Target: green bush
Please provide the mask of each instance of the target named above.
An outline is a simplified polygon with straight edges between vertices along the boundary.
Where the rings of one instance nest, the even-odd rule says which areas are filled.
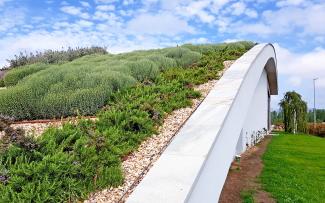
[[[49,66],[45,64],[35,63],[37,64],[28,65],[18,68],[13,69],[8,71],[4,79],[5,86],[7,86],[7,87],[16,85],[18,82],[27,76],[37,72],[44,69],[48,68]]]
[[[141,60],[133,62],[130,62],[126,63],[127,70],[130,74],[132,76],[136,79],[141,82],[147,80],[152,80],[159,74],[159,70],[157,65],[153,62],[149,60],[145,59],[141,59]]]
[[[186,48],[178,47],[176,48],[171,48],[166,54],[166,56],[170,58],[175,59],[179,67],[187,67],[197,62],[198,62],[201,57],[201,54],[197,52],[192,51]]]
[[[5,83],[3,79],[0,79],[0,87],[5,87]]]
[[[156,55],[151,55],[146,58],[152,61],[157,64],[158,68],[162,71],[167,70],[169,68],[177,67],[177,64],[175,60],[174,59],[163,56],[164,55],[154,54]]]

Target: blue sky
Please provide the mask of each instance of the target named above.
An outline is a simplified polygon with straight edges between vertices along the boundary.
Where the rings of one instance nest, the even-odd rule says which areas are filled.
[[[317,107],[325,108],[325,1],[283,0],[243,0],[239,1],[229,0],[203,0],[199,1],[177,0],[124,0],[120,1],[114,0],[69,1],[49,0],[0,0],[0,66],[6,65],[6,59],[21,51],[32,51],[48,49],[60,49],[68,47],[98,45],[107,47],[110,52],[116,53],[140,49],[157,48],[186,43],[206,43],[229,42],[240,40],[249,40],[257,42],[269,42],[274,43],[277,52],[280,94],[272,99],[272,107],[277,109],[277,104],[285,91],[295,90],[301,94],[311,108],[313,95],[312,78],[318,77],[317,85]]]

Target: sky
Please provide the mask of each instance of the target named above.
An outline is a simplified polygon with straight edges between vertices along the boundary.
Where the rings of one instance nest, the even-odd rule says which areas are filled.
[[[70,1],[48,0],[0,0],[0,66],[6,65],[6,59],[11,58],[21,51],[39,51],[47,49],[63,49],[68,47],[87,46],[105,46],[111,54],[134,50],[165,47],[188,43],[198,44],[205,43],[233,42],[240,40],[248,40],[260,43],[272,42],[276,48],[279,82],[279,96],[272,96],[272,109],[278,109],[278,104],[285,92],[294,90],[302,95],[303,99],[308,103],[309,108],[313,108],[313,78],[319,78],[316,82],[316,108],[325,108],[325,1],[285,0],[203,0],[199,1],[179,0],[100,0],[82,1],[74,0]]]

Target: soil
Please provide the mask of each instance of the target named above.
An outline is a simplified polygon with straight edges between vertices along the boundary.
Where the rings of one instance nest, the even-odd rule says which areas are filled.
[[[263,167],[262,159],[261,158],[265,151],[272,137],[267,135],[259,144],[251,148],[245,152],[241,155],[240,162],[234,161],[231,166],[218,203],[238,203],[242,202],[241,192],[248,191],[252,191],[254,197],[254,201],[258,203],[273,203],[277,202],[271,197],[271,195],[263,190],[258,178],[262,171]]]

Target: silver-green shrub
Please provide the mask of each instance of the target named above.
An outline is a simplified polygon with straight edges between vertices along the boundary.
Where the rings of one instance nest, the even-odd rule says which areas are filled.
[[[175,60],[176,60],[178,66],[185,67],[189,66],[197,62],[198,62],[201,57],[201,54],[197,52],[191,51],[190,49],[179,47],[175,47],[177,48],[171,48],[167,51],[166,56]]]
[[[163,71],[168,69],[169,68],[177,67],[177,63],[174,59],[170,58],[164,56],[159,54],[154,54],[156,55],[151,55],[146,58],[152,61],[157,64],[158,68]]]
[[[132,76],[139,81],[151,80],[155,78],[159,73],[159,69],[157,64],[149,60],[145,59],[140,59],[142,60],[131,62],[129,62],[124,65],[126,65],[126,69],[130,74]]]

